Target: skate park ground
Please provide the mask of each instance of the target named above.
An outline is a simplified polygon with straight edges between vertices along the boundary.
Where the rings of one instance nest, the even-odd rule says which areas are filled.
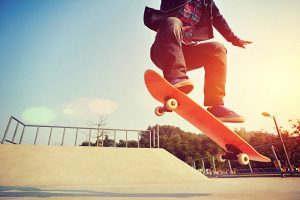
[[[214,200],[229,199],[299,199],[300,193],[300,178],[291,177],[285,178],[278,177],[266,178],[208,178],[184,163],[163,149],[98,148],[86,147],[66,147],[34,145],[17,145],[1,144],[0,149],[0,200],[5,199],[81,199],[133,199],[137,200],[146,199],[153,199],[157,200],[164,199],[210,199]]]

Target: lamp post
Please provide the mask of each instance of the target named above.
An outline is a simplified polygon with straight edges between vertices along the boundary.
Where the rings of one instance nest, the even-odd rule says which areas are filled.
[[[271,116],[269,113],[265,112],[262,113],[263,116],[272,118],[273,120],[278,134],[283,147],[283,148],[288,164],[291,171],[291,174],[293,174],[293,169],[288,156],[285,145],[282,138],[281,131],[279,130],[277,122],[275,116]]]

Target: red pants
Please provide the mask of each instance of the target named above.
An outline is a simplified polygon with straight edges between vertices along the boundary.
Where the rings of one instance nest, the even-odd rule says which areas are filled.
[[[177,17],[170,17],[163,20],[160,25],[154,43],[151,48],[151,58],[157,67],[163,70],[164,77],[169,81],[178,78],[187,77],[186,72],[203,67],[205,71],[204,98],[204,106],[224,105],[223,98],[225,95],[226,74],[227,64],[227,51],[223,44],[216,42],[206,42],[188,45],[182,43],[182,23]]]

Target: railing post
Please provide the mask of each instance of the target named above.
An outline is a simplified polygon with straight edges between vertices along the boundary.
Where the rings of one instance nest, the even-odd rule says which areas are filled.
[[[64,144],[65,132],[66,128],[64,128],[63,131],[63,135],[61,145],[62,147]]]
[[[205,166],[204,159],[200,159],[202,160],[202,170],[204,175],[206,175],[206,171]]]
[[[88,130],[90,130],[89,133],[89,142],[88,146],[90,146],[91,140],[91,129]]]
[[[52,135],[52,131],[53,127],[51,127],[48,141],[48,145],[50,145]]]
[[[19,144],[21,144],[23,139],[23,137],[25,130],[26,126],[24,125],[23,124],[23,128],[19,142]]]
[[[127,137],[128,133],[126,129],[125,134],[126,132],[126,149],[128,146],[128,135]]]
[[[35,135],[34,145],[36,145],[37,140],[39,132],[39,127],[37,127],[36,136]]]
[[[3,136],[1,144],[4,144],[5,139],[6,139],[9,128],[11,123],[12,117],[10,117],[6,130]]]
[[[160,148],[160,135],[159,126],[157,123],[157,146],[158,144],[157,148]]]
[[[234,174],[233,173],[230,160],[228,158],[228,163],[230,171],[230,174]]]
[[[76,128],[76,132],[75,141],[75,146],[77,146],[77,142],[78,134],[78,128]]]
[[[250,171],[250,173],[254,174],[253,173],[252,167],[250,162],[250,160],[248,164]]]
[[[150,145],[149,143],[149,148],[152,148],[152,140],[151,142],[152,135],[152,131],[150,129],[149,134],[150,141],[149,139],[150,143],[149,141]]]
[[[140,141],[139,143],[140,137],[140,132],[138,132],[138,141],[137,139],[138,143],[138,148],[140,148]]]
[[[12,141],[13,145],[15,142],[14,142],[17,132],[19,126],[19,122],[18,121],[13,135]]]
[[[114,130],[114,147],[116,147],[116,130]]]
[[[102,136],[102,146],[100,147],[104,147],[104,132],[105,131],[101,130],[102,134],[101,132]]]
[[[215,162],[215,158],[213,157],[212,156],[213,168],[214,175],[216,175],[216,169]]]
[[[155,140],[156,133],[156,129],[154,127],[153,132],[153,147],[157,146],[156,145],[156,138]]]

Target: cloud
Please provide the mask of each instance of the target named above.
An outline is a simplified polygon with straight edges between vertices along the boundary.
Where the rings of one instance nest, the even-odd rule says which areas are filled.
[[[75,111],[70,108],[64,108],[62,112],[65,114],[70,114],[75,113],[73,112]]]
[[[89,106],[90,111],[91,111],[97,114],[102,115],[106,115],[111,113],[115,111],[118,107],[117,103],[113,101],[105,99],[96,99],[89,103],[88,108]]]
[[[61,111],[65,114],[73,117],[80,118],[87,118],[87,117],[95,115],[95,114],[100,115],[108,115],[112,113],[117,110],[118,106],[118,104],[114,101],[107,99],[98,99],[82,97],[81,98],[77,98],[67,103],[62,107]]]

